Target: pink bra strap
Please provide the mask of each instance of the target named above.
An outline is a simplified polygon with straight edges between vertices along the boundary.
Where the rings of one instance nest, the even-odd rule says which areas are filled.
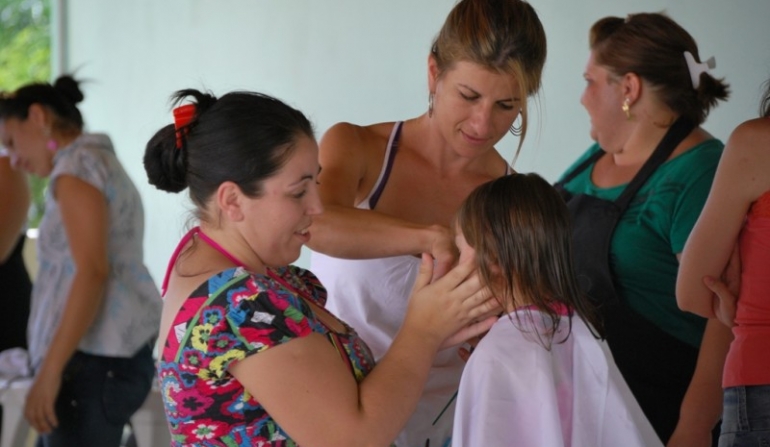
[[[215,241],[209,237],[198,228],[200,227],[195,227],[198,229],[197,233],[200,238],[213,248],[219,252],[234,264],[239,267],[245,267],[244,263],[239,260],[228,251]]]
[[[244,264],[215,241],[202,232],[199,226],[193,228],[182,238],[174,251],[167,267],[166,273],[161,288],[161,297],[165,296],[171,272],[183,247],[196,235],[197,235],[205,242],[220,253],[237,266],[242,267],[245,265]]]
[[[165,296],[171,272],[182,249],[192,238],[197,231],[199,231],[199,227],[196,226],[186,233],[180,241],[174,251],[169,261],[161,288],[161,297]]]

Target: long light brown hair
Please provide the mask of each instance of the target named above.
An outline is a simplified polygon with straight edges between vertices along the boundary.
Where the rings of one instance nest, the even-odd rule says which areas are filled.
[[[600,334],[602,329],[594,307],[580,289],[573,266],[572,235],[570,216],[565,203],[556,190],[538,174],[510,174],[476,187],[457,213],[456,224],[470,246],[475,249],[481,277],[499,299],[504,308],[515,308],[531,303],[537,310],[548,315],[552,325],[550,333],[555,335],[561,321],[557,308],[563,305],[568,308],[570,317],[575,313]],[[543,343],[548,350],[551,339]]]
[[[521,97],[521,108],[522,126],[519,148],[526,134],[527,126],[527,98],[540,90],[542,72],[546,57],[546,36],[542,25],[534,9],[529,3],[519,0],[461,0],[450,12],[442,28],[433,43],[431,52],[436,61],[440,75],[449,70],[459,61],[471,62],[492,71],[508,75],[517,80],[521,91],[515,93]]]

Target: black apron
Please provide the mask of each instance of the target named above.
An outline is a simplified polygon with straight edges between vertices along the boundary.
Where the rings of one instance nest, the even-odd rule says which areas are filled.
[[[691,123],[680,117],[671,127],[648,160],[616,200],[610,201],[583,194],[573,195],[564,189],[564,185],[605,155],[602,149],[569,173],[555,186],[565,199],[572,218],[574,265],[583,289],[596,305],[603,323],[605,336],[618,367],[644,412],[665,445],[678,422],[680,406],[695,369],[698,353],[698,349],[672,336],[632,309],[617,295],[613,273],[610,266],[610,247],[614,229],[635,195],[657,168],[665,162],[677,146],[695,127]]]

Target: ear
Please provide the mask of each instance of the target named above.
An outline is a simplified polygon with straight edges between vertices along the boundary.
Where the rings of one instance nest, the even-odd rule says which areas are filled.
[[[629,105],[633,105],[639,98],[641,96],[642,82],[641,78],[635,73],[629,72],[624,75],[621,82],[622,93],[624,98],[628,98]]]
[[[439,76],[439,70],[435,56],[431,53],[428,57],[428,80],[429,92],[434,93],[436,88],[436,84]]]
[[[47,112],[41,104],[37,103],[34,103],[29,106],[27,119],[34,124],[42,128],[48,128],[48,119]]]
[[[228,181],[221,183],[217,189],[216,194],[216,202],[223,215],[229,220],[234,222],[238,222],[244,219],[244,214],[242,208],[242,200],[245,196],[240,189],[235,183]]]

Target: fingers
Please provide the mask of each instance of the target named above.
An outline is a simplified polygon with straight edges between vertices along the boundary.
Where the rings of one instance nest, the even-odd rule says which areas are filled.
[[[55,411],[55,404],[58,393],[58,383],[53,383],[45,378],[42,372],[36,379],[29,391],[26,398],[24,410],[24,415],[34,429],[40,433],[48,433],[58,426],[58,421]]]
[[[491,292],[488,288],[484,288],[477,292],[466,300],[465,305],[469,306],[468,310],[467,310],[469,318],[475,321],[484,319],[488,317],[497,315],[501,312],[502,307],[499,301],[496,297],[492,296]]]
[[[58,421],[55,415],[53,404],[49,405],[36,406],[36,403],[29,403],[25,407],[25,417],[33,428],[38,432],[44,434],[50,433],[54,428],[58,426]]]
[[[704,284],[713,292],[716,297],[713,306],[715,315],[720,322],[728,327],[733,327],[735,323],[736,306],[737,298],[732,292],[728,285],[721,281],[719,281],[712,277],[706,276],[703,280]]]
[[[725,283],[714,278],[710,276],[703,277],[704,284],[714,293],[716,294],[719,299],[728,303],[735,303],[736,298]]]
[[[452,290],[464,282],[476,269],[476,263],[471,259],[465,260],[453,268],[441,278],[436,281],[442,283]]]
[[[456,346],[460,344],[485,334],[498,319],[498,316],[491,316],[479,321],[471,323],[462,327],[442,343],[440,349],[444,349]],[[477,341],[470,344],[471,348],[478,342]],[[470,356],[470,349],[465,349]],[[463,352],[458,352],[462,358],[463,356]]]
[[[498,316],[491,316],[479,321],[465,327],[465,335],[469,336],[465,339],[472,339],[488,332],[493,325],[498,321]],[[477,341],[472,347],[479,342]]]
[[[413,287],[413,291],[416,291],[422,289],[430,283],[433,276],[433,260],[431,256],[427,253],[423,253],[421,259],[421,263],[419,269],[418,274]]]
[[[431,282],[434,282],[444,276],[451,268],[454,263],[454,258],[449,257],[444,259],[436,258],[434,266],[433,276],[432,277]]]
[[[458,355],[466,364],[470,357],[471,353],[470,349],[467,349],[463,347],[462,347],[458,349]]]
[[[741,267],[739,245],[736,243],[729,260],[722,274],[722,279],[730,292],[732,294],[737,296],[739,292],[741,275]]]

